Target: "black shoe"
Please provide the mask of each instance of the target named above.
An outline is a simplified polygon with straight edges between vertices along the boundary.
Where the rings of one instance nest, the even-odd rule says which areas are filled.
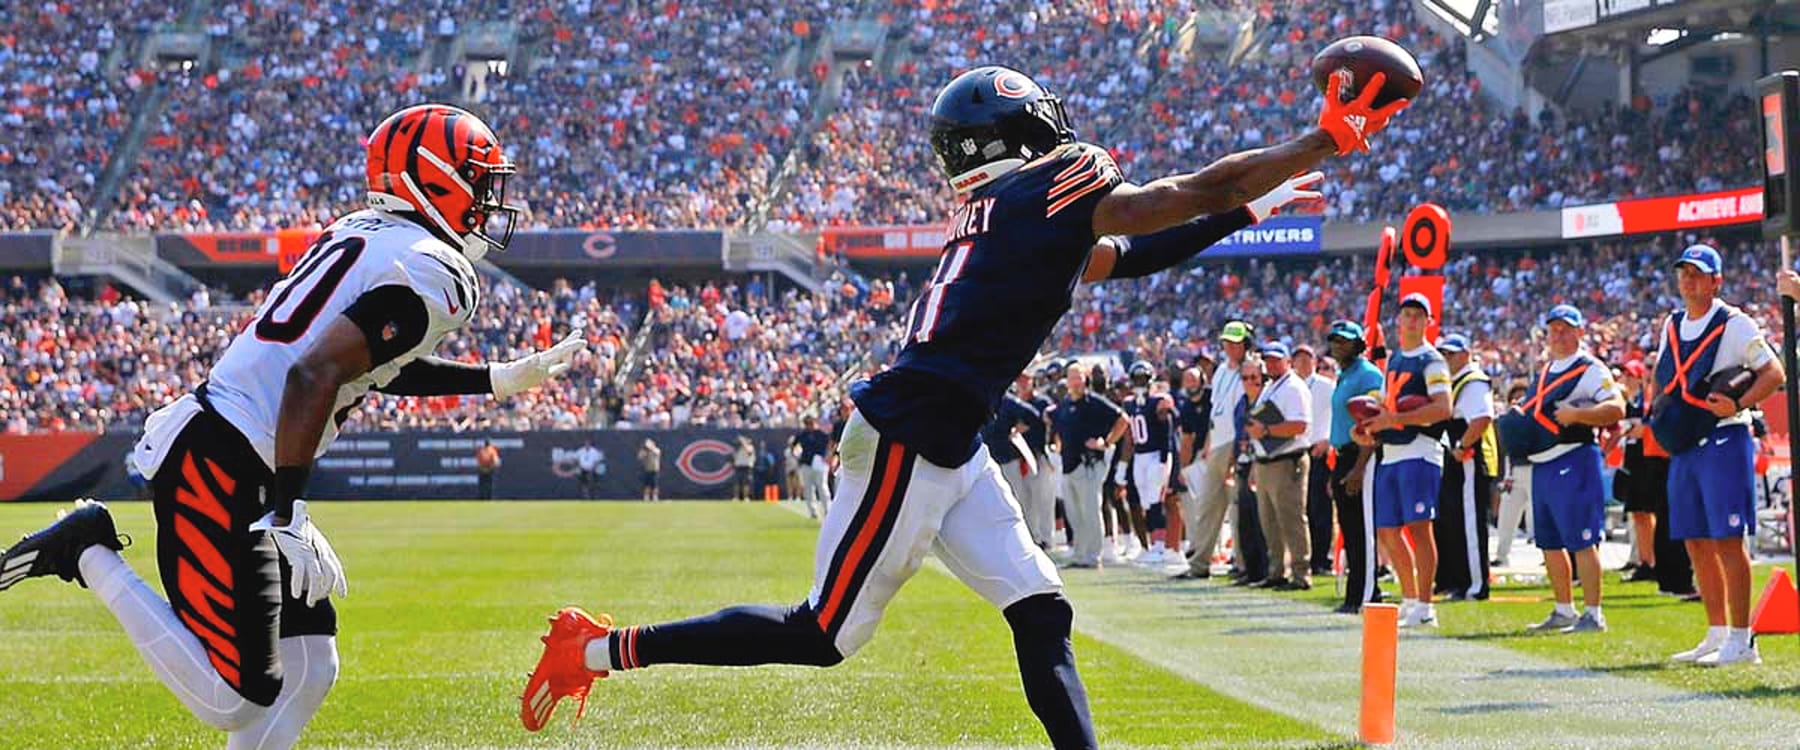
[[[122,550],[130,540],[121,541],[109,512],[104,504],[91,500],[78,500],[73,508],[59,513],[58,519],[48,527],[22,538],[20,542],[0,553],[0,590],[5,590],[23,579],[54,574],[66,581],[73,581],[86,586],[80,575],[79,560],[81,554],[88,546],[101,545],[116,551]]]
[[[1628,562],[1619,569],[1620,572],[1628,572],[1639,569],[1641,567],[1639,563],[1635,562]]]
[[[1355,615],[1360,613],[1361,607],[1359,604],[1346,603],[1340,605],[1332,611],[1337,614]]]
[[[1253,578],[1241,577],[1233,580],[1231,585],[1235,587],[1255,587],[1262,583],[1264,579],[1260,578]]]
[[[1272,587],[1276,590],[1281,591],[1307,591],[1312,589],[1310,582],[1302,579],[1294,579]]]
[[[1202,580],[1209,579],[1212,575],[1210,571],[1196,571],[1189,569],[1170,576],[1170,580]]]
[[[1266,589],[1278,589],[1289,584],[1288,578],[1278,576],[1273,578],[1265,578],[1252,585],[1253,588]]]
[[[1465,601],[1469,598],[1465,590],[1458,589],[1446,592],[1442,596],[1443,600],[1455,602]]]
[[[1630,575],[1625,577],[1624,581],[1628,583],[1658,581],[1654,568],[1649,566],[1641,565],[1633,569]]]

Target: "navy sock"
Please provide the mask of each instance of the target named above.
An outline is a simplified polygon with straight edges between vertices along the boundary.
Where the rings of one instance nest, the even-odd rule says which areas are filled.
[[[1030,596],[1008,607],[1003,613],[1012,629],[1021,678],[1029,705],[1044,727],[1054,747],[1060,750],[1098,748],[1084,687],[1077,670],[1070,639],[1073,611],[1067,600],[1059,592]]]
[[[830,639],[823,633],[812,610],[805,605],[786,608],[764,605],[733,606],[708,615],[670,623],[619,629],[612,640],[610,654],[613,664],[633,668],[657,664],[685,664],[731,666],[782,664],[833,666],[844,659]]]

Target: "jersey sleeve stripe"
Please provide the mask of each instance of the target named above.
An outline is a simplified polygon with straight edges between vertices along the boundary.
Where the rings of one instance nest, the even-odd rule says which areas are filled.
[[[1046,218],[1052,217],[1066,207],[1087,195],[1110,185],[1110,181],[1105,179],[1096,179],[1077,191],[1071,193],[1051,204],[1046,211]]]

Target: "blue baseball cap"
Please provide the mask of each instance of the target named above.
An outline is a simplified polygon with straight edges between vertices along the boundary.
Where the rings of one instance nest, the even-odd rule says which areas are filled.
[[[1552,308],[1545,317],[1544,322],[1546,326],[1552,322],[1561,321],[1577,328],[1585,328],[1585,319],[1580,310],[1572,305],[1560,304]]]
[[[1688,247],[1683,251],[1674,265],[1678,267],[1682,265],[1691,265],[1701,272],[1711,275],[1720,275],[1722,270],[1722,259],[1720,253],[1714,248],[1705,244],[1696,244]]]
[[[1290,351],[1287,345],[1279,341],[1270,341],[1263,344],[1259,351],[1265,357],[1278,357],[1286,360],[1290,355]]]
[[[1461,334],[1453,333],[1441,337],[1435,347],[1442,353],[1463,353],[1469,351],[1470,343],[1467,337]]]
[[[1414,292],[1404,296],[1401,300],[1399,306],[1402,309],[1409,306],[1415,306],[1425,311],[1428,316],[1435,317],[1432,305],[1428,297],[1424,294],[1420,292]]]
[[[1337,338],[1356,341],[1363,341],[1365,333],[1362,325],[1347,319],[1341,319],[1332,323],[1328,331],[1328,338]]]

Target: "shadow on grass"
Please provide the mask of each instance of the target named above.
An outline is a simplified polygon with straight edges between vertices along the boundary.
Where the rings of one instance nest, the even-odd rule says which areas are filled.
[[[1545,711],[1555,708],[1552,704],[1539,701],[1515,701],[1511,702],[1499,702],[1470,704],[1440,708],[1437,712],[1448,715],[1477,715],[1524,712]]]
[[[1346,623],[1330,623],[1311,625],[1277,625],[1242,627],[1225,630],[1220,634],[1230,636],[1243,635],[1290,634],[1332,632],[1339,632],[1348,633],[1355,632],[1355,628]]]
[[[1800,696],[1800,685],[1770,686],[1759,686],[1718,690],[1708,690],[1666,698],[1664,702],[1686,702],[1720,700],[1759,699],[1769,699],[1792,698]]]

